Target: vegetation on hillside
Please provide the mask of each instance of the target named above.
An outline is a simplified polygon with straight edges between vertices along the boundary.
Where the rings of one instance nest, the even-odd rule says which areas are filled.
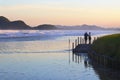
[[[111,34],[113,35],[109,35],[107,36],[101,37],[95,41],[93,43],[93,49],[98,53],[104,55],[110,56],[112,58],[120,61],[120,34]]]

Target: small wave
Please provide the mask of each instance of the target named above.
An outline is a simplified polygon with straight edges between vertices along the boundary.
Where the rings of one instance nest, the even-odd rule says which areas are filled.
[[[3,52],[0,52],[0,54],[8,54],[21,53],[68,53],[69,51],[73,51],[71,50],[57,50],[59,51],[55,50],[57,51],[29,51],[31,52],[27,51],[12,51],[6,52],[8,51],[4,52],[6,51]]]
[[[47,30],[9,30],[11,31],[7,30],[2,30],[4,31],[0,31],[0,41],[9,41],[10,38],[11,41],[23,41],[34,40],[38,40],[47,39],[47,40],[52,38],[52,39],[63,36],[82,36],[85,34],[83,33],[87,31],[85,30],[49,30],[51,31]],[[115,31],[88,31],[91,32],[93,36],[96,35],[105,34],[118,33]],[[21,39],[22,37],[22,40]],[[30,38],[32,39],[29,39]]]

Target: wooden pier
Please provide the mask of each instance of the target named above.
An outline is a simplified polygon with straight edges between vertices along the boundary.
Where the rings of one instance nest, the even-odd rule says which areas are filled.
[[[79,37],[73,41],[76,41],[72,43],[72,48],[73,52],[78,53],[88,53],[92,45],[92,43],[95,39],[96,41],[98,37],[92,37],[92,39],[90,43],[91,44],[87,43],[86,45],[83,37]]]
[[[90,51],[91,47],[92,44],[80,44],[76,46],[73,50],[74,53],[88,53]]]

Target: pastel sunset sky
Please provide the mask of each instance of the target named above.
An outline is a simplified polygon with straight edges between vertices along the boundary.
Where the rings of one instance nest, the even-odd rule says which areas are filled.
[[[120,0],[0,0],[0,16],[4,16],[8,18],[12,21],[17,20],[21,20],[25,21],[28,25],[35,26],[39,25],[40,24],[46,24],[63,25],[80,25],[84,24],[95,25],[106,27],[120,27]]]

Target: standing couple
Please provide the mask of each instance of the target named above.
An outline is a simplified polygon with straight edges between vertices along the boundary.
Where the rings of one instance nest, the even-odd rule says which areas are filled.
[[[89,40],[89,44],[91,44],[91,32],[87,33],[86,31],[84,35],[85,44],[87,44],[87,40]]]

